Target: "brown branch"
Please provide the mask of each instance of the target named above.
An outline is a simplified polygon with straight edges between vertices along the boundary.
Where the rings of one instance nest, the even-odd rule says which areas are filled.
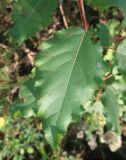
[[[59,7],[62,18],[65,28],[68,28],[68,25],[65,15],[62,3],[59,3]]]
[[[105,88],[100,88],[98,91],[98,92],[95,98],[95,101],[100,101],[101,98],[103,94],[103,89]],[[103,78],[103,82],[104,82],[108,80],[114,76],[115,75],[111,74]]]
[[[111,74],[103,78],[103,81],[107,81],[108,80],[114,76],[115,75]]]
[[[95,98],[95,101],[100,101],[101,98],[103,93],[103,89],[101,87],[98,91],[98,92]]]
[[[78,6],[79,6],[80,13],[82,24],[82,26],[86,33],[88,30],[88,23],[86,17],[84,6],[84,2],[85,1],[81,0],[76,1],[78,2]]]
[[[0,48],[5,49],[6,49],[8,48],[9,47],[4,44],[0,43]]]

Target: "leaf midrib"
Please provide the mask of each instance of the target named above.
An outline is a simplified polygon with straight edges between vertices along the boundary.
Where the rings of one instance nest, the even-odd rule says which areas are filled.
[[[23,30],[25,26],[28,21],[32,16],[36,10],[36,9],[40,3],[42,1],[40,0],[36,3],[36,4],[34,8],[33,8],[31,12],[24,22],[24,23],[21,28],[21,32]]]
[[[59,113],[56,124],[57,124],[59,118],[60,112],[61,112],[64,101],[64,100],[66,96],[67,89],[70,81],[73,70],[74,66],[76,62],[76,60],[77,58],[82,44],[85,36],[85,34],[83,34],[82,38],[79,45],[78,50],[77,48],[77,53],[74,59],[73,64],[71,68],[69,76],[67,81],[64,95],[61,105]]]

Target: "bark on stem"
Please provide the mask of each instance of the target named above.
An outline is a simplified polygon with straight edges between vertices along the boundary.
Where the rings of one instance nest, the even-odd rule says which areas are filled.
[[[68,25],[65,15],[62,3],[60,1],[59,6],[60,12],[62,17],[65,28],[68,28]]]
[[[84,6],[84,2],[85,1],[81,0],[76,1],[78,2],[78,6],[79,6],[80,13],[82,24],[82,26],[86,33],[88,30],[88,24],[86,18]]]

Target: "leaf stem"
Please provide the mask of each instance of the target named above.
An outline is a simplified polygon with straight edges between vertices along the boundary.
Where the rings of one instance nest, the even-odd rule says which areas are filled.
[[[102,96],[104,87],[103,88],[99,88],[98,92],[95,98],[95,101],[100,101],[100,100]],[[111,74],[103,78],[103,82],[107,81],[108,80],[114,76],[115,75]]]
[[[85,1],[81,0],[76,1],[78,2],[78,6],[79,6],[80,13],[82,24],[82,26],[86,33],[88,30],[88,23],[86,17],[84,6],[84,2]]]
[[[103,81],[107,81],[108,80],[114,76],[115,75],[111,74],[103,78]]]
[[[59,1],[59,8],[62,18],[64,25],[65,28],[68,28],[68,25],[65,15],[62,2]]]

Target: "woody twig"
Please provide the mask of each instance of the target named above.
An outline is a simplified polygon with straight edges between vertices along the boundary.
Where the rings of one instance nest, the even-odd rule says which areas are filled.
[[[64,25],[65,28],[68,28],[68,25],[66,17],[64,11],[62,2],[59,2],[59,8],[62,18]]]
[[[85,1],[81,0],[76,1],[78,2],[78,6],[79,6],[80,13],[82,24],[82,26],[86,33],[88,30],[88,23],[86,17],[84,6],[84,2]]]

